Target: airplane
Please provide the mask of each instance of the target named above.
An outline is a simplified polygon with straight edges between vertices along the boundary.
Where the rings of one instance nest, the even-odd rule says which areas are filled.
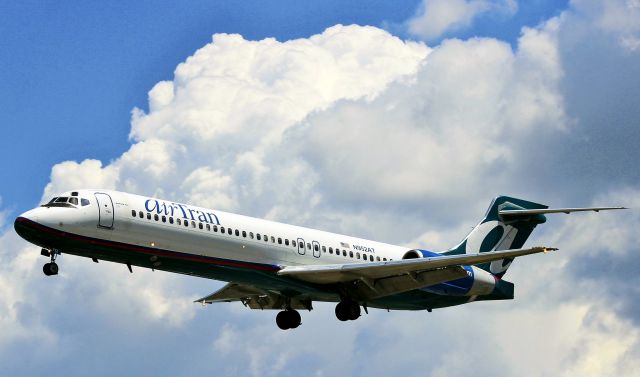
[[[556,250],[550,247],[522,247],[536,226],[545,222],[547,214],[626,209],[621,207],[566,208],[550,209],[545,205],[507,196],[498,196],[491,203],[484,217],[462,242],[450,249],[440,252],[394,245],[219,211],[176,202],[109,190],[74,190],[55,196],[48,202],[18,216],[14,223],[15,230],[22,238],[42,248],[40,253],[51,260],[42,267],[46,276],[58,275],[59,269],[55,259],[62,253],[90,258],[97,263],[101,260],[125,264],[131,273],[134,266],[190,275],[228,282],[221,289],[196,301],[202,305],[221,302],[239,302],[252,309],[277,309],[276,324],[282,330],[297,328],[302,322],[299,310],[313,310],[313,302],[335,302],[335,316],[341,321],[355,320],[361,316],[361,306],[367,314],[369,308],[392,310],[431,310],[479,301],[514,299],[514,284],[502,279],[515,257]]]

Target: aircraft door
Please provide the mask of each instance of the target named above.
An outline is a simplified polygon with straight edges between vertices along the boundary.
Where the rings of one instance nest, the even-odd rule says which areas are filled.
[[[305,244],[304,239],[300,238],[297,239],[298,252],[300,255],[304,255],[305,253]]]
[[[312,241],[313,256],[317,258],[321,257],[320,256],[320,246],[319,242],[315,241]]]
[[[114,222],[114,210],[113,203],[111,198],[108,194],[102,193],[95,193],[96,198],[99,210],[99,216],[98,227],[112,229]]]

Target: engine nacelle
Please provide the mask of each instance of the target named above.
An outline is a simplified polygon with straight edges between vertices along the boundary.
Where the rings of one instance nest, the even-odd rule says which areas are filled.
[[[460,266],[467,272],[467,276],[462,278],[437,284],[422,288],[424,290],[430,292],[444,295],[467,296],[475,296],[491,294],[494,290],[496,285],[496,278],[493,274],[475,266]],[[404,255],[402,259],[410,259],[434,257],[441,257],[441,254],[421,249],[408,250]]]
[[[420,249],[414,249],[408,251],[403,255],[402,259],[415,259],[419,258],[436,257],[442,256],[443,255],[437,253],[426,250]]]

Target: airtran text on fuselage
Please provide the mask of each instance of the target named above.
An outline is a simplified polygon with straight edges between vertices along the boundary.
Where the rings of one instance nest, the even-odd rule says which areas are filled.
[[[199,210],[193,209],[186,205],[175,203],[168,203],[152,199],[147,199],[145,202],[145,208],[148,212],[152,212],[161,215],[172,216],[182,216],[183,219],[201,221],[199,222],[221,225],[218,218],[213,212],[204,212]]]

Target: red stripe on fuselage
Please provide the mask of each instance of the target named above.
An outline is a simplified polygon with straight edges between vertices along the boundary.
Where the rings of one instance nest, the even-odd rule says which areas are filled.
[[[18,217],[15,223],[21,223],[23,226],[47,233],[60,238],[74,240],[82,243],[101,246],[147,254],[163,256],[178,259],[205,263],[224,266],[237,267],[265,271],[277,271],[281,268],[274,265],[262,264],[202,256],[168,250],[152,248],[124,243],[99,239],[70,233],[54,229],[43,225],[23,217]]]

